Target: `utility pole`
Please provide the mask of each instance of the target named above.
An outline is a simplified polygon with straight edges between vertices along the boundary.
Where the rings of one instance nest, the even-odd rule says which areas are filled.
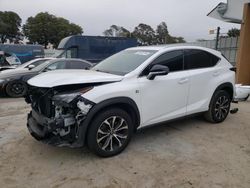
[[[215,49],[218,50],[219,39],[220,33],[220,27],[218,27],[217,30],[216,38]]]

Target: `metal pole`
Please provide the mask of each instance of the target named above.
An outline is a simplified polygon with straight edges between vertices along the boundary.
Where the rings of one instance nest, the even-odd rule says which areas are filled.
[[[220,33],[220,27],[218,27],[217,30],[216,40],[215,49],[218,50],[218,46]]]

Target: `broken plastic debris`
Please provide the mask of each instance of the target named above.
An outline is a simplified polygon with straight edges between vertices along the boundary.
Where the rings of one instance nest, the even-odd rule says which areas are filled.
[[[77,103],[78,108],[80,109],[83,114],[87,114],[91,108],[93,106],[89,104],[87,106],[84,102],[80,101]]]

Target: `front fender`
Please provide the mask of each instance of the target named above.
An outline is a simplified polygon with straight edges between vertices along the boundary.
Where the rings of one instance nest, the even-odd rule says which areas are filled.
[[[84,121],[80,127],[81,127],[80,133],[79,136],[79,143],[80,141],[83,146],[86,138],[86,135],[88,131],[88,127],[89,127],[95,115],[96,115],[102,110],[111,106],[124,104],[128,105],[132,108],[135,113],[136,119],[137,119],[136,124],[137,128],[140,124],[140,115],[139,110],[136,104],[131,98],[125,97],[115,97],[117,98],[113,98],[105,100],[93,106],[87,115]]]

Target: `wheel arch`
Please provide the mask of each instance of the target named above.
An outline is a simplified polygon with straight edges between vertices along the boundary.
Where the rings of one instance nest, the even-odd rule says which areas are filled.
[[[219,123],[225,120],[226,119],[220,120],[216,120],[214,116],[212,111],[213,103],[215,97],[219,91],[223,91],[229,94],[229,95],[231,99],[232,100],[233,100],[234,94],[234,87],[232,83],[228,82],[226,83],[224,83],[218,86],[215,90],[210,100],[209,107],[208,111],[205,112],[204,116],[206,120],[212,123]],[[230,102],[229,104],[229,108],[228,112],[230,111]],[[227,117],[228,114],[225,116]]]
[[[88,131],[88,127],[90,126],[91,122],[96,115],[100,112],[109,108],[116,107],[120,108],[127,112],[130,115],[135,126],[134,129],[136,130],[137,128],[140,124],[140,113],[138,108],[137,105],[134,100],[128,97],[115,97],[117,98],[113,98],[105,100],[97,104],[91,109],[86,118],[84,122],[85,126],[86,124],[86,128],[85,135]]]
[[[234,93],[234,87],[232,83],[228,82],[227,82],[225,83],[224,83],[218,86],[215,90],[213,96],[217,91],[221,90],[225,90],[224,91],[228,92],[228,93],[233,101]]]

